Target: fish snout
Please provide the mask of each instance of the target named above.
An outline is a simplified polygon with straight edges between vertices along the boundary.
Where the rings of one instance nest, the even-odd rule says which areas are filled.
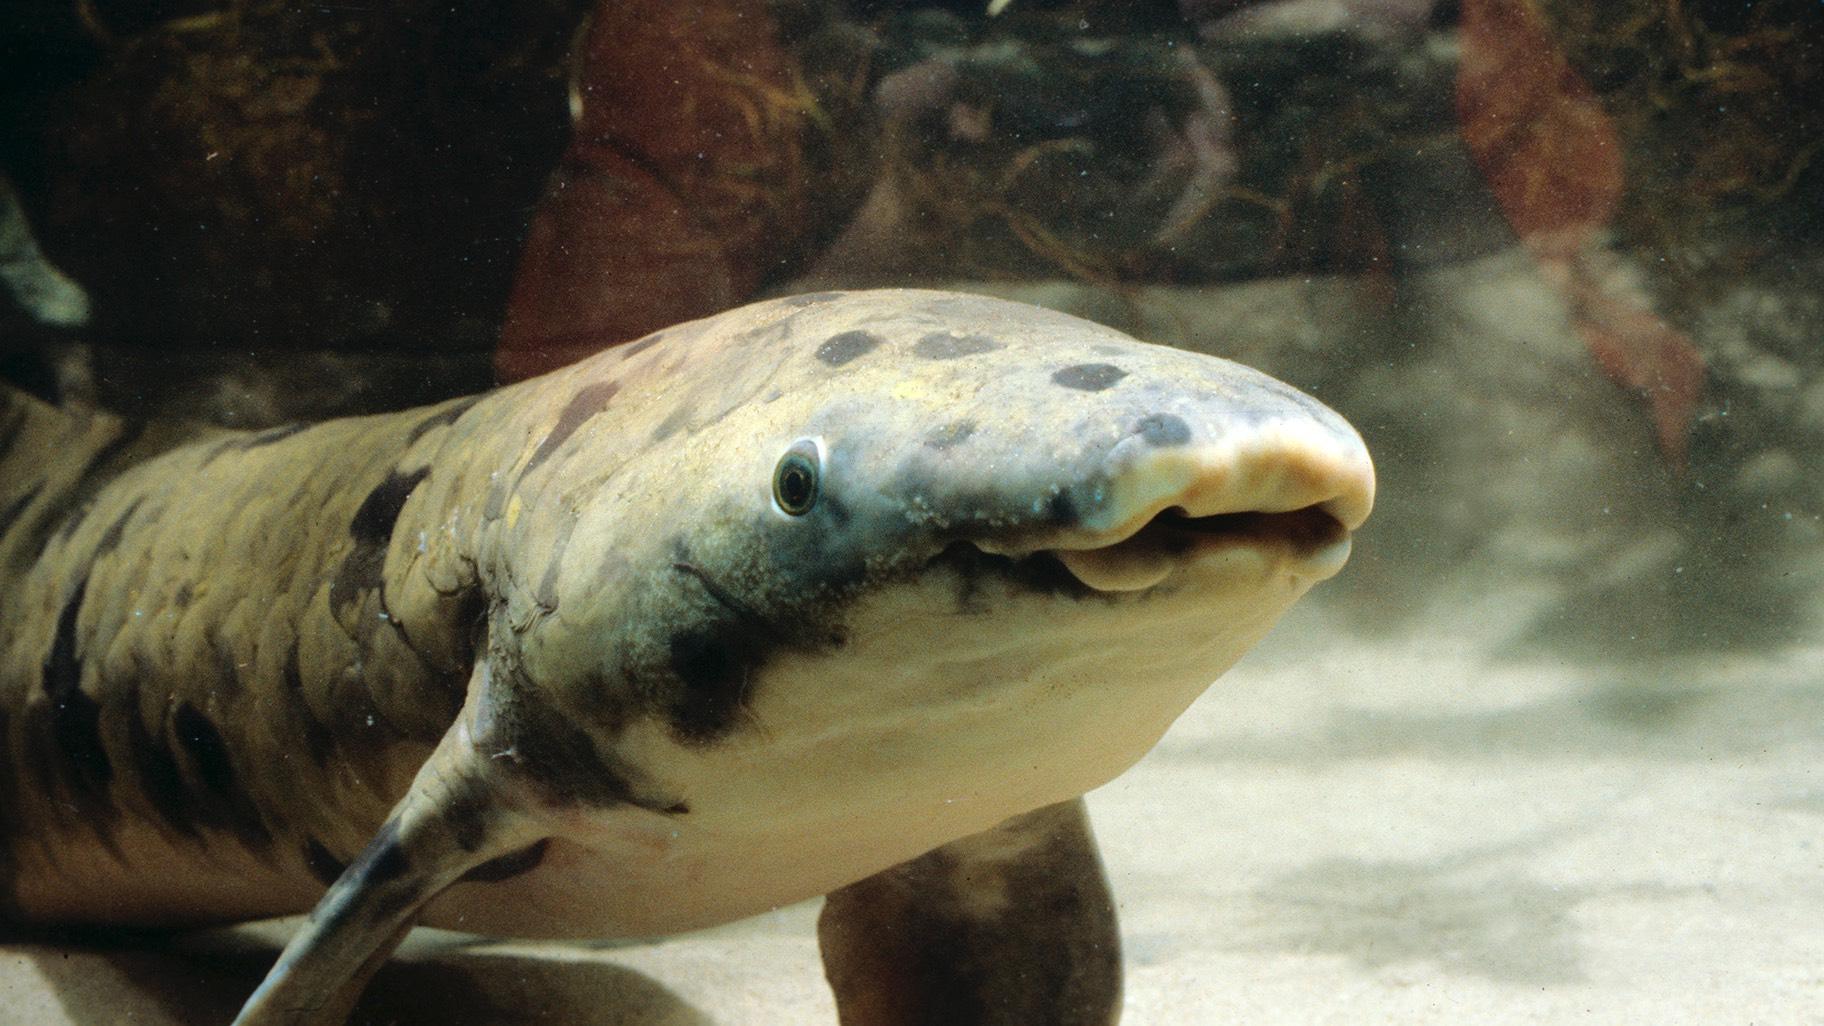
[[[1107,456],[1107,501],[1070,536],[1049,550],[1081,583],[1100,591],[1134,591],[1148,589],[1178,575],[1199,578],[1238,575],[1294,578],[1305,587],[1340,572],[1350,553],[1352,533],[1366,521],[1374,502],[1375,478],[1371,458],[1359,435],[1341,418],[1320,407],[1321,416],[1301,409],[1199,436],[1192,433],[1179,444],[1160,446],[1141,429],[1112,448]]]

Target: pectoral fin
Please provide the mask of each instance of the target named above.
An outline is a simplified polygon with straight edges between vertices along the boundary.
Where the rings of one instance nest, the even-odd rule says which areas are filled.
[[[1080,799],[1021,815],[991,830],[952,843],[835,892],[828,896],[818,927],[823,959],[844,1026],[1022,1026],[1039,1023],[1055,1026],[1108,1026],[1120,1016],[1120,945],[1113,906]]]
[[[343,1023],[368,979],[403,938],[426,903],[472,870],[541,839],[523,797],[473,742],[474,711],[483,690],[472,683],[468,703],[364,851],[329,888],[235,1020],[236,1026],[328,1026]]]

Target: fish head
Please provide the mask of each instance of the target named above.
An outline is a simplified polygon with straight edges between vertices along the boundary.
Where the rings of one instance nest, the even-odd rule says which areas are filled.
[[[1139,755],[1191,700],[1247,650],[1308,587],[1340,571],[1374,500],[1374,468],[1361,438],[1341,416],[1285,383],[1224,359],[1143,343],[1103,325],[1022,304],[956,293],[889,290],[788,298],[695,323],[645,353],[651,377],[630,366],[624,395],[654,396],[635,435],[648,441],[582,509],[569,552],[550,650],[569,663],[591,659],[600,690],[639,693],[681,743],[706,745],[871,723],[887,731],[948,710],[1064,707],[1067,718],[1110,707],[1137,711],[1110,769]]]

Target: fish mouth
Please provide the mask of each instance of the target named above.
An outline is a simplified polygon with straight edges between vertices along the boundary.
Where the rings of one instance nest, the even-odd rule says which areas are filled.
[[[1308,425],[1298,433],[1282,432],[1238,453],[1215,450],[1154,457],[1137,462],[1110,482],[1110,502],[1103,515],[1038,543],[1029,554],[1051,558],[1084,587],[1100,593],[1139,593],[1176,580],[1189,586],[1289,579],[1304,587],[1337,574],[1349,558],[1352,532],[1366,521],[1373,504],[1375,485],[1372,463],[1356,435],[1325,434]]]
[[[1030,509],[1064,510],[1038,530],[969,539],[963,546],[1024,584],[1056,592],[1116,599],[1158,590],[1287,590],[1292,595],[1340,571],[1350,555],[1352,535],[1369,517],[1377,489],[1372,461],[1360,437],[1345,425],[1305,417],[1272,422],[1251,433],[1233,432],[1213,444],[1162,449],[1144,447],[1131,437],[1115,445],[1101,462],[1101,471],[1035,487]]]
[[[1212,571],[1242,559],[1265,557],[1291,576],[1312,582],[1334,576],[1346,562],[1351,549],[1351,531],[1325,503],[1282,512],[1240,511],[1194,516],[1181,505],[1164,508],[1127,535],[1103,545],[1048,549],[1034,555],[1053,558],[1081,584],[1097,592],[1136,592],[1154,588],[1181,572]]]

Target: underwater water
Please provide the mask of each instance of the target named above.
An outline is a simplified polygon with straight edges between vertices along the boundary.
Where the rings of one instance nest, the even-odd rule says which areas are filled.
[[[512,3],[457,11],[415,2],[371,8],[196,0],[162,10],[129,3],[32,4],[0,21],[0,375],[32,394],[135,416],[259,430],[436,402],[559,368],[595,350],[757,299],[862,287],[940,288],[1019,300],[1260,369],[1318,398],[1353,424],[1373,454],[1379,493],[1348,562],[1191,706],[1140,763],[1087,797],[1121,928],[1126,1023],[1809,1022],[1824,1002],[1824,258],[1824,15],[1807,3],[1508,0],[1171,0],[915,4],[872,0]],[[351,1022],[835,1023],[810,902],[654,943],[498,941],[421,929],[376,976]],[[0,936],[0,1023],[227,1022],[262,978],[298,919],[198,932]]]

